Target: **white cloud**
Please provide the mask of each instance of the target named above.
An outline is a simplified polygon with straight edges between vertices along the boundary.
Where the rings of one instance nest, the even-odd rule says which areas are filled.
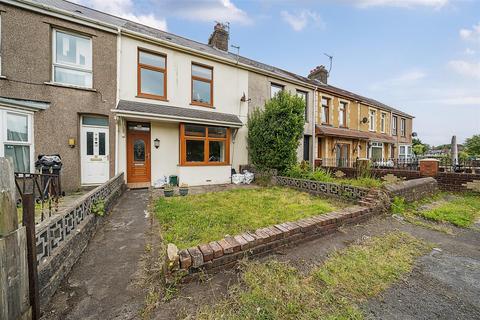
[[[468,77],[476,78],[480,79],[480,62],[473,62],[462,60],[453,60],[448,63],[449,68],[453,70],[455,72],[461,75]]]
[[[136,22],[155,28],[167,31],[167,23],[165,19],[157,17],[152,13],[146,14],[142,14],[138,15],[133,13],[134,9],[134,3],[130,0],[74,0],[76,3],[90,7],[95,9],[101,11],[129,20]]]
[[[426,77],[428,75],[424,71],[416,69],[412,69],[404,72],[395,77],[391,78],[381,81],[377,82],[370,86],[370,89],[376,91],[389,89],[394,88],[400,88],[414,85],[420,80]]]
[[[318,13],[308,10],[304,9],[304,10],[297,11],[293,13],[286,11],[281,11],[281,15],[284,21],[288,23],[292,28],[293,30],[298,31],[302,30],[310,24],[322,27],[322,29],[325,25]]]
[[[247,14],[245,11],[239,8],[230,0],[185,0],[181,1],[171,0],[153,0],[158,9],[159,10],[167,12],[178,17],[194,21],[208,22],[212,23],[216,21],[221,22],[235,22],[244,25],[248,25],[253,23],[252,19]]]
[[[449,0],[345,0],[352,3],[362,8],[380,6],[403,7],[403,8],[424,7],[432,7],[438,9],[446,5]]]
[[[418,70],[412,70],[404,73],[397,77],[392,79],[392,82],[397,83],[402,83],[416,81],[421,79],[425,77],[426,75],[426,73],[422,71]]]
[[[465,50],[465,54],[468,55],[475,55],[476,53],[476,51],[470,48],[466,48]]]
[[[467,41],[480,42],[480,23],[473,25],[471,29],[461,29],[459,32],[459,34],[462,39]]]

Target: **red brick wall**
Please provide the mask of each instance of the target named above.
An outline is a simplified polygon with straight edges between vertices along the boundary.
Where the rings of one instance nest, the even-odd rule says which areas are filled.
[[[467,183],[475,181],[480,181],[480,174],[451,173],[440,172],[435,178],[437,181],[441,190],[446,191],[458,192],[461,191],[475,191],[467,188]]]

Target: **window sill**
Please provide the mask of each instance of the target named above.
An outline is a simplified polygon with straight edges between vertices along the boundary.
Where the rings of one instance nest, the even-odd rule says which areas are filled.
[[[51,86],[66,88],[74,89],[78,90],[94,92],[97,92],[97,90],[92,88],[83,87],[71,85],[61,83],[53,82],[44,82],[44,84]]]
[[[137,95],[134,97],[138,98],[154,100],[165,102],[169,102],[170,101],[166,98],[159,97],[147,95],[143,95],[139,94],[141,95]]]
[[[0,79],[7,79],[7,77],[3,75],[0,75]]]
[[[208,108],[214,109],[216,108],[212,105],[205,104],[192,102],[191,101],[190,105],[195,106],[205,107]]]

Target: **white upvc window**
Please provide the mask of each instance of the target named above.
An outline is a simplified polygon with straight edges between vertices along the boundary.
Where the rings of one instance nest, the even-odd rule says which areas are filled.
[[[383,159],[384,155],[384,144],[381,142],[372,142],[370,143],[369,154],[369,158],[374,161],[380,161]]]
[[[402,160],[407,160],[412,158],[413,156],[412,146],[410,145],[399,145],[399,159]]]
[[[0,133],[0,157],[11,158],[14,165],[14,170],[17,172],[33,172],[33,114],[28,112],[19,111],[11,109],[0,109],[0,124],[2,129]]]
[[[61,30],[53,29],[53,55],[52,76],[53,82],[63,84],[88,88],[92,88],[93,79],[92,62],[92,39],[88,37]]]
[[[374,110],[370,110],[369,113],[369,130],[372,131],[376,131],[376,111]]]
[[[386,113],[383,113],[382,111],[381,115],[380,124],[381,132],[384,133],[385,133],[386,119]]]
[[[406,135],[406,130],[405,132],[406,126],[406,120],[403,118],[401,118],[400,125],[400,133],[402,137],[405,137]]]

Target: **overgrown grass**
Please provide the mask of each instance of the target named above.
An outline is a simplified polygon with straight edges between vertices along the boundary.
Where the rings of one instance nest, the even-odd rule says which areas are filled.
[[[370,188],[379,188],[383,185],[383,181],[367,175],[353,179],[345,178],[339,178],[335,177],[331,171],[322,168],[318,168],[314,171],[304,165],[299,164],[286,171],[285,175],[292,178],[313,180],[317,181],[335,183],[345,185],[350,185],[359,187]]]
[[[410,271],[416,258],[427,252],[429,246],[405,233],[395,232],[384,236],[370,239],[333,254],[323,265],[315,269],[308,275],[303,275],[296,269],[288,264],[272,261],[265,263],[251,262],[244,265],[244,271],[241,276],[241,283],[230,288],[228,297],[213,306],[204,306],[197,314],[195,319],[211,320],[216,319],[236,320],[253,319],[363,319],[362,311],[358,308],[358,304],[388,288],[392,283]]]
[[[162,226],[164,241],[176,244],[180,249],[220,239],[227,234],[234,235],[259,228],[288,221],[292,221],[311,216],[333,211],[345,205],[338,201],[324,199],[291,189],[275,187],[270,188],[238,189],[220,192],[202,194],[185,197],[159,198],[155,207],[156,216]]]
[[[404,199],[396,197],[392,204],[392,212],[404,216],[408,221],[425,226],[425,224],[415,219],[415,216],[427,219],[435,222],[450,223],[458,227],[470,227],[480,216],[480,196],[473,194],[455,194],[453,199],[447,199],[447,193],[441,193],[422,201],[411,203],[406,203]],[[435,202],[436,200],[439,204],[434,206],[430,209],[421,209],[422,205]],[[449,233],[453,233],[448,230],[437,230]]]
[[[470,227],[480,216],[480,195],[469,194],[460,196],[439,206],[429,210],[423,211],[419,211],[419,214],[425,218],[436,221],[447,222],[459,227]]]

